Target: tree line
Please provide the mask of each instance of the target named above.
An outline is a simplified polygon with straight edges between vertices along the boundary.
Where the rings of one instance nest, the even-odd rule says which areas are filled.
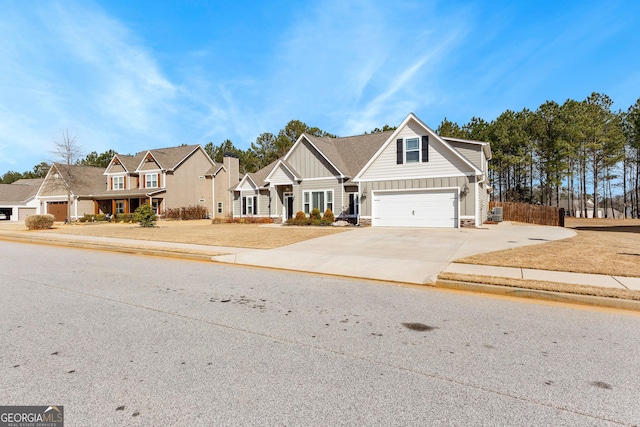
[[[493,200],[519,202],[568,207],[572,216],[579,210],[581,215],[603,208],[605,217],[611,216],[614,208],[622,214],[637,218],[640,212],[640,99],[626,110],[612,111],[612,98],[603,94],[593,93],[584,100],[580,101],[569,99],[562,104],[552,101],[546,101],[535,110],[505,111],[491,122],[475,117],[468,123],[461,126],[444,118],[437,130],[439,135],[490,142],[493,158],[489,165]]]
[[[612,99],[603,94],[593,93],[583,101],[568,99],[562,104],[548,100],[534,111],[525,108],[520,111],[507,110],[490,122],[475,116],[468,123],[460,125],[445,118],[437,128],[437,133],[443,136],[491,142],[493,160],[488,164],[493,200],[519,202],[558,206],[564,201],[573,216],[577,211],[586,216],[588,211],[604,207],[605,216],[609,216],[613,208],[636,218],[640,216],[640,98],[626,110],[612,111]],[[266,132],[259,135],[246,150],[237,148],[229,138],[219,144],[207,143],[204,148],[214,161],[221,163],[226,152],[238,156],[242,174],[254,172],[285,155],[303,132],[319,137],[337,137],[319,128],[310,126],[299,120],[292,120],[277,133]],[[9,171],[0,177],[0,183],[11,183],[18,179],[44,177],[49,167],[45,161],[24,173]],[[116,152],[109,150],[103,153],[92,152],[75,164],[106,168]],[[373,129],[371,133],[391,131],[396,127],[386,126]]]

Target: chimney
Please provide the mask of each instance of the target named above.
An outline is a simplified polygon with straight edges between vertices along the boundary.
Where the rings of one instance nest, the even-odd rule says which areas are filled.
[[[229,213],[232,213],[233,194],[229,189],[239,183],[240,179],[239,174],[239,159],[237,154],[233,153],[225,152],[223,159],[223,165],[227,172],[226,175],[227,201],[226,205]]]
[[[229,188],[235,185],[240,181],[239,172],[239,161],[238,157],[235,153],[225,152],[223,159],[223,165],[227,171],[228,177],[228,188]]]

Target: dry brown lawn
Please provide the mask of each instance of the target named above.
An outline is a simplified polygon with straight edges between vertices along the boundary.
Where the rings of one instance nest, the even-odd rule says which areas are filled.
[[[44,231],[44,233],[54,233],[143,240],[235,247],[259,249],[270,249],[336,233],[348,231],[349,227],[300,227],[246,224],[212,224],[210,220],[197,220],[193,221],[159,221],[156,228],[142,228],[135,224],[111,223],[90,223],[67,225],[56,223],[53,229]],[[16,232],[30,233],[23,225],[15,225],[11,227],[1,227]]]
[[[640,220],[586,219],[567,218],[565,226],[574,229],[578,235],[572,238],[467,257],[455,261],[463,263],[538,269],[636,277],[640,277]]]
[[[545,281],[532,280],[465,274],[443,272],[438,277],[439,279],[457,281],[512,287],[528,289],[568,293],[574,294],[635,300],[640,301],[640,292],[626,289],[610,288]]]

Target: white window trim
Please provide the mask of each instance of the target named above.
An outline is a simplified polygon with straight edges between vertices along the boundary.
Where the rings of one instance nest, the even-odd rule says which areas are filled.
[[[259,194],[252,193],[248,195],[242,193],[240,201],[241,201],[240,212],[241,216],[257,216],[257,213]],[[249,203],[247,203],[247,199],[249,199],[251,205],[252,213],[249,213]],[[242,212],[242,209],[243,203],[246,207],[244,215]],[[255,198],[256,202],[255,207],[253,202]]]
[[[331,203],[331,211],[334,212],[335,204],[334,189],[319,189],[317,190],[307,190],[303,191],[303,210],[305,214],[309,215],[314,208],[313,205],[313,199],[312,194],[317,193],[324,192],[324,206],[321,210],[321,214],[323,214]],[[329,194],[331,194],[331,202],[329,202]],[[308,206],[308,212],[307,209],[307,204]]]
[[[422,146],[421,148],[422,142],[420,137],[408,137],[404,139],[403,149],[404,160],[404,164],[419,163],[423,160],[421,158]],[[417,140],[417,148],[409,150],[408,147],[408,140]],[[408,153],[418,152],[418,156],[416,160],[409,161],[407,157]]]
[[[149,173],[145,173],[145,188],[159,188],[159,173],[157,172],[153,172]],[[148,178],[154,177],[155,175],[155,185],[151,185],[149,185],[150,179]],[[151,183],[153,184],[153,180],[152,178]]]
[[[126,189],[125,181],[125,176],[123,175],[115,175],[117,176],[112,176],[112,190],[122,190]],[[121,187],[120,186],[116,187],[116,181],[120,181]]]

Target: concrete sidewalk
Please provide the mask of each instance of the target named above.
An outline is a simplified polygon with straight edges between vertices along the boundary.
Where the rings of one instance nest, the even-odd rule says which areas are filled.
[[[443,272],[499,277],[555,282],[580,285],[584,285],[616,289],[623,289],[635,291],[640,291],[640,278],[617,276],[552,271],[521,268],[492,266],[456,263],[452,263],[443,270]]]

